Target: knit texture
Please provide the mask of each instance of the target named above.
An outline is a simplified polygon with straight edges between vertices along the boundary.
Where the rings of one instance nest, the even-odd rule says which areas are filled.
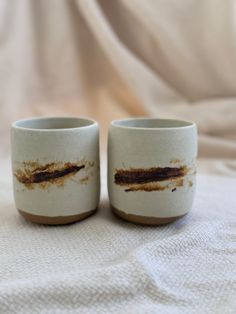
[[[0,209],[1,218],[0,227],[0,313],[153,313],[236,313],[236,215],[235,179],[223,177],[199,175],[196,199],[193,209],[187,216],[172,224],[162,227],[144,227],[122,221],[110,212],[104,184],[101,205],[97,214],[81,222],[66,226],[52,227],[35,225],[25,221],[15,210],[9,180],[2,180],[0,195],[1,204]]]

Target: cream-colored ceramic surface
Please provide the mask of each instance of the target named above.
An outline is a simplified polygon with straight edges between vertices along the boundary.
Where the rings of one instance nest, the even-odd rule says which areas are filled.
[[[108,144],[108,186],[110,202],[112,206],[128,214],[131,214],[150,217],[172,217],[185,214],[191,209],[195,193],[196,179],[196,167],[195,163],[197,152],[197,132],[195,123],[173,120],[143,119],[128,119],[113,121],[110,126]],[[154,167],[171,167],[187,169],[185,175],[181,178],[170,179],[158,182],[152,182],[147,184],[149,191],[143,190],[139,190],[140,185],[133,185],[133,191],[128,191],[132,185],[120,185],[115,183],[115,175],[118,170],[145,169]],[[157,183],[159,190],[151,190]]]
[[[100,191],[99,156],[99,130],[98,125],[94,120],[75,118],[38,118],[26,120],[18,121],[12,125],[12,164],[15,202],[17,208],[26,212],[33,214],[51,217],[75,215],[93,210],[98,206]],[[65,170],[65,175],[56,173],[57,178],[51,179],[44,181],[39,176],[53,170],[62,171]],[[56,164],[48,170],[43,168],[43,166],[54,163]],[[30,183],[32,176],[41,182]],[[34,177],[36,172],[41,172],[38,177]],[[40,170],[34,170],[40,166]],[[72,164],[72,168],[67,167]],[[22,179],[20,175],[24,174]]]

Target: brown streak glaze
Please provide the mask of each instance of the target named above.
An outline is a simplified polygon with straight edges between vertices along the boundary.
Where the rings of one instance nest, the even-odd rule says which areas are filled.
[[[162,168],[160,167],[144,169],[139,168],[137,169],[128,169],[130,170],[117,169],[114,178],[115,183],[118,185],[127,187],[124,192],[144,191],[146,192],[157,191],[163,191],[167,189],[172,189],[172,191],[175,191],[176,187],[180,187],[183,186],[184,181],[183,177],[187,174],[188,170],[187,166],[182,166],[178,168],[176,167],[168,167]],[[163,182],[168,180],[168,184],[161,184],[158,182]]]
[[[71,165],[73,166],[64,167],[66,168],[52,171],[44,171],[33,173],[36,171],[34,171],[30,177],[22,176],[23,177],[18,177],[18,179],[20,182],[25,184],[30,183],[39,183],[43,182],[48,181],[62,177],[72,173],[75,173],[84,168],[86,166],[79,166]]]
[[[58,185],[63,185],[65,180],[70,176],[74,175],[82,169],[85,168],[85,164],[67,163],[52,163],[44,165],[40,165],[34,162],[27,162],[29,163],[23,162],[23,169],[17,169],[14,174],[18,181],[26,186],[27,188],[32,189],[36,184],[43,188],[45,188],[48,183],[54,183]]]
[[[152,183],[136,184],[135,184],[126,189],[125,188],[125,192],[142,191],[150,192],[153,191],[163,191],[169,187],[168,185],[164,186],[159,184],[155,182],[150,182]]]
[[[139,184],[152,182],[156,182],[168,180],[175,178],[183,177],[186,173],[187,169],[185,165],[181,167],[163,167],[165,168],[158,167],[154,167],[146,169],[131,169],[129,170],[117,169],[115,176],[115,183],[119,185],[135,184]]]

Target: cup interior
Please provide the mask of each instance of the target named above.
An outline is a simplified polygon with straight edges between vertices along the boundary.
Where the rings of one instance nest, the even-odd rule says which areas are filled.
[[[179,128],[183,128],[191,126],[195,125],[194,124],[193,122],[179,120],[165,119],[142,118],[141,118],[130,118],[132,119],[117,120],[113,121],[111,125],[125,128],[146,129],[166,129]]]
[[[95,121],[88,119],[81,118],[67,117],[52,117],[48,118],[35,118],[16,121],[12,126],[16,128],[28,129],[35,130],[61,130],[77,128],[85,127],[90,126],[96,123]]]

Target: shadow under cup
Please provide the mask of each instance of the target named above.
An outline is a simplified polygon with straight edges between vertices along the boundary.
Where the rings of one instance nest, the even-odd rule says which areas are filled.
[[[85,218],[94,213],[98,205],[100,193],[99,152],[99,128],[97,122],[89,119],[76,118],[70,117],[54,117],[50,118],[35,118],[18,121],[12,124],[11,132],[12,154],[12,166],[15,204],[20,213],[27,219],[33,222],[47,224],[64,224],[78,221]]]
[[[142,118],[134,119],[117,120],[112,122],[109,129],[108,150],[108,187],[110,203],[113,210],[117,215],[126,220],[142,224],[156,225],[169,223],[188,213],[192,206],[194,198],[196,183],[197,130],[196,125],[191,122],[176,120]]]

